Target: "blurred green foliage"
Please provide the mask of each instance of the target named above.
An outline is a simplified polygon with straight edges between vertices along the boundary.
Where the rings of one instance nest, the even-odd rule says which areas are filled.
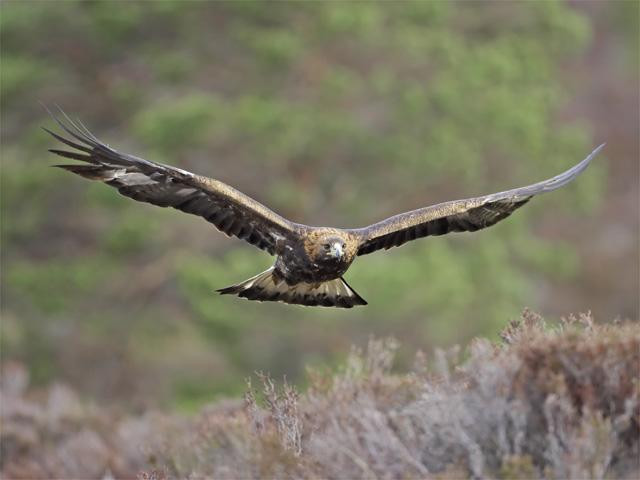
[[[371,335],[396,335],[408,345],[420,346],[463,341],[476,334],[493,332],[524,305],[537,306],[536,285],[550,276],[575,276],[580,268],[572,248],[534,236],[530,225],[554,206],[556,216],[581,204],[596,206],[602,183],[601,163],[553,199],[541,198],[504,223],[483,233],[429,239],[357,261],[346,278],[371,306],[351,311],[312,309],[218,297],[212,291],[260,272],[273,261],[262,253],[216,232],[202,220],[121,199],[111,190],[46,167],[55,160],[44,151],[55,143],[35,128],[52,125],[36,101],[58,103],[118,149],[216,177],[260,199],[297,222],[357,227],[409,208],[526,184],[557,174],[584,157],[593,145],[584,125],[566,125],[555,118],[567,97],[557,73],[564,60],[580,53],[591,37],[587,20],[562,2],[302,2],[185,2],[7,2],[2,7],[2,177],[3,305],[10,331],[29,331],[29,335],[3,335],[2,352],[36,366],[45,350],[50,369],[40,380],[63,375],[81,384],[92,368],[105,368],[111,350],[124,359],[107,372],[118,380],[93,389],[122,389],[114,397],[151,392],[188,408],[213,395],[240,391],[243,377],[258,369],[299,380],[304,363],[337,362],[349,345]],[[103,323],[107,329],[89,329],[87,322]],[[69,326],[61,332],[50,327],[58,323]],[[130,380],[135,373],[148,381]]]

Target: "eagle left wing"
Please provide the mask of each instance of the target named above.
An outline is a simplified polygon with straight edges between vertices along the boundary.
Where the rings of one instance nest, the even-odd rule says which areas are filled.
[[[524,187],[474,198],[453,201],[439,204],[404,213],[392,217],[364,228],[348,230],[359,238],[358,255],[364,255],[380,249],[388,249],[418,238],[433,235],[441,235],[451,232],[474,231],[491,226],[507,217],[514,211],[526,203],[535,195],[555,190],[567,184],[583,171],[604,146],[604,143],[598,147],[586,158],[572,168],[550,179]]]
[[[172,207],[185,212],[203,217],[229,236],[235,236],[273,255],[277,253],[278,239],[289,239],[297,235],[297,226],[243,193],[220,181],[192,173],[178,168],[149,161],[117,151],[99,140],[80,123],[74,122],[61,111],[66,121],[62,121],[49,112],[56,122],[73,140],[65,138],[45,128],[53,137],[73,149],[72,151],[54,149],[48,150],[60,156],[86,162],[78,165],[55,165],[58,167],[92,180],[99,180],[117,189],[119,193],[135,200],[163,207]]]

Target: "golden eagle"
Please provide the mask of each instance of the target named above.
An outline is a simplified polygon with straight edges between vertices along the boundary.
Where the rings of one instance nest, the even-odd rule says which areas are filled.
[[[63,119],[52,117],[70,137],[65,138],[45,128],[48,133],[74,150],[49,149],[57,155],[86,162],[82,164],[56,166],[92,180],[99,180],[116,189],[124,196],[163,207],[172,207],[204,218],[225,234],[242,239],[276,257],[275,264],[266,271],[240,283],[218,290],[222,294],[232,294],[252,300],[275,301],[312,306],[350,307],[368,304],[341,278],[356,257],[382,249],[388,249],[418,238],[445,234],[450,232],[475,231],[495,224],[529,201],[535,195],[551,191],[566,185],[585,169],[604,144],[595,149],[589,156],[569,170],[548,180],[524,187],[474,198],[446,202],[400,214],[363,228],[347,229],[308,226],[289,221],[253,199],[220,181],[174,167],[153,162],[117,151],[99,140],[80,122],[74,122],[61,111]]]

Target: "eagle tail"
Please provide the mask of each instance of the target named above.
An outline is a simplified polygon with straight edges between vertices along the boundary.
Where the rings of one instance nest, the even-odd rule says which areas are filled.
[[[217,290],[220,294],[233,294],[250,300],[265,301],[278,301],[286,303],[310,306],[319,306],[349,308],[358,305],[367,305],[366,301],[355,292],[341,277],[333,280],[317,283],[300,283],[293,285],[288,285],[284,279],[272,267],[267,270],[249,279],[237,284]]]

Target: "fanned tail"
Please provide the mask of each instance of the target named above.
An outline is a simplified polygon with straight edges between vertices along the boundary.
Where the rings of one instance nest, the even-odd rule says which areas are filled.
[[[367,305],[366,301],[361,297],[341,278],[315,284],[300,283],[293,285],[288,285],[285,280],[274,271],[274,266],[267,270],[249,279],[237,284],[217,290],[220,294],[234,294],[250,300],[265,301],[278,301],[292,304],[346,308],[351,308],[357,305]]]

